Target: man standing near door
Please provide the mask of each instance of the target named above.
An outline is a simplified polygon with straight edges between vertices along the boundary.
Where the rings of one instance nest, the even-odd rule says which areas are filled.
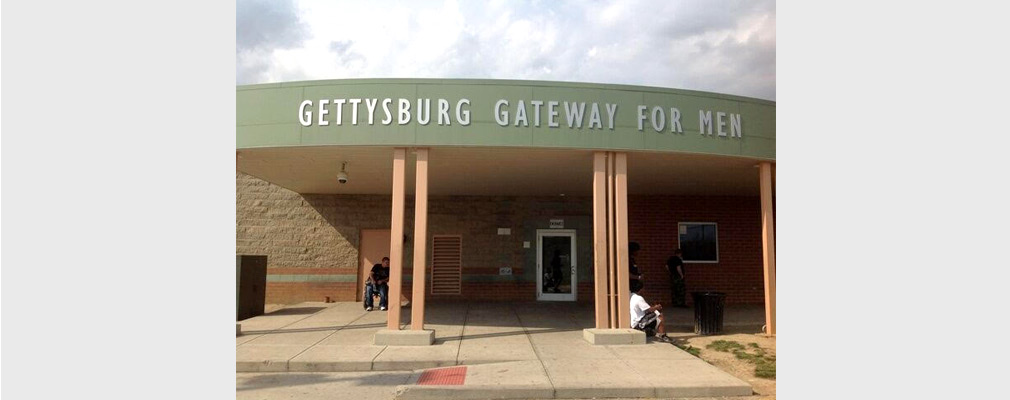
[[[364,302],[366,311],[371,311],[373,308],[373,295],[377,292],[380,296],[380,310],[385,311],[388,305],[388,283],[390,275],[389,258],[383,256],[381,264],[375,264],[372,268],[369,275],[369,283],[367,283]]]
[[[682,253],[681,249],[677,248],[672,256],[666,261],[666,267],[670,275],[671,297],[671,304],[676,307],[686,307],[686,296],[684,266],[682,258]]]

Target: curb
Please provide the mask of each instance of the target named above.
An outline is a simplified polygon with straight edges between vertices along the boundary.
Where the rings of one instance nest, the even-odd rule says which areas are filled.
[[[482,359],[477,362],[458,363],[454,360],[387,361],[326,361],[320,362],[298,361],[236,361],[236,372],[343,372],[366,371],[413,371],[433,368],[448,367],[462,365],[475,365],[522,361],[530,360],[486,360]]]
[[[406,385],[397,385],[394,399],[405,400],[430,400],[453,399],[545,399],[554,398],[554,389],[549,386],[482,386],[476,387],[470,386]]]
[[[713,386],[684,387],[662,386],[645,388],[623,387],[588,387],[578,388],[572,387],[557,389],[547,386],[451,386],[424,385],[398,385],[395,391],[395,400],[424,400],[447,399],[461,400],[476,399],[574,399],[597,398],[674,398],[751,396],[753,392],[750,386]]]

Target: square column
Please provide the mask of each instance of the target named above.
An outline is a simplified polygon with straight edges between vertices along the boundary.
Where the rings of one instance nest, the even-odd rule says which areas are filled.
[[[427,149],[418,154],[419,178],[423,176],[423,185],[419,184],[423,195],[416,207],[424,212],[418,213],[423,219],[419,225],[422,233],[415,236],[415,240],[420,239],[420,256],[415,251],[415,260],[420,257],[421,262],[415,261],[414,278],[413,286],[415,290],[413,294],[415,302],[419,295],[421,300],[415,303],[412,313],[412,329],[400,331],[400,318],[402,287],[405,198],[405,172],[406,152],[405,148],[395,148],[393,159],[393,183],[392,192],[389,300],[387,315],[387,328],[376,332],[373,343],[377,345],[408,346],[430,346],[434,340],[434,330],[423,330],[424,262],[427,200]],[[419,284],[422,288],[416,291]],[[421,314],[416,314],[419,309]]]
[[[607,182],[606,153],[597,151],[594,155],[593,170],[593,228],[594,279],[595,293],[595,320],[597,329],[606,329],[610,327],[608,302],[609,296],[607,288],[608,279],[607,274],[607,245],[607,205],[606,192]]]
[[[627,188],[627,153],[616,153],[615,160],[615,229],[617,244],[617,282],[618,328],[626,329],[631,328],[630,321],[630,293],[629,282],[630,276],[629,267]]]
[[[390,267],[389,296],[387,316],[387,330],[400,330],[400,298],[402,291],[403,254],[405,191],[405,164],[406,152],[404,148],[394,148],[393,160],[392,195],[390,251]]]
[[[765,299],[766,335],[774,336],[776,331],[775,308],[775,254],[774,231],[774,222],[772,198],[771,169],[771,163],[763,162],[759,164],[760,176],[760,194],[762,210],[762,234]]]
[[[416,149],[416,172],[414,236],[413,241],[413,275],[411,321],[411,330],[423,330],[425,305],[426,267],[426,243],[428,200],[428,149]]]
[[[607,242],[608,296],[608,304],[610,308],[609,325],[610,329],[616,329],[618,326],[617,310],[620,304],[617,298],[616,273],[617,266],[616,261],[616,243],[614,219],[615,214],[614,193],[615,189],[614,172],[615,157],[613,152],[607,152],[607,224],[608,228],[607,233]]]
[[[630,328],[630,304],[627,181],[627,153],[597,152],[593,156],[593,222],[595,309],[596,327],[584,330],[584,339],[593,345],[618,344],[646,344],[645,333]]]

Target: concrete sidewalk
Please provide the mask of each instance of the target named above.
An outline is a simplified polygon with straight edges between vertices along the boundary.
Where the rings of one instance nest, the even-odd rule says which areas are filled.
[[[591,304],[553,303],[495,303],[471,304],[433,303],[427,307],[426,328],[436,330],[435,345],[416,347],[376,346],[371,343],[375,332],[385,328],[385,311],[364,312],[360,303],[302,303],[241,322],[243,335],[237,337],[236,370],[242,372],[411,371],[407,384],[397,387],[397,398],[410,399],[435,398],[540,398],[741,396],[753,393],[748,384],[669,344],[658,342],[635,346],[592,346],[582,338],[582,329],[592,326],[593,310]],[[462,385],[417,384],[426,369],[466,365]],[[675,329],[690,327],[689,308],[667,311]],[[739,320],[752,325],[753,311],[745,312],[746,318],[732,317],[727,310],[727,324]],[[403,327],[408,326],[410,308],[402,310]]]

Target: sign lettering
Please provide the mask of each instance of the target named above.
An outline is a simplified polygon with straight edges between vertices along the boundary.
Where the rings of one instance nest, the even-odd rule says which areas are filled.
[[[454,123],[464,126],[471,125],[471,101],[465,98],[456,100],[423,98],[416,99],[416,106],[407,98],[373,98],[355,99],[323,99],[302,101],[298,108],[298,118],[301,126],[343,126],[345,122],[344,114],[350,112],[350,125],[359,125],[359,112],[367,115],[367,125],[376,125],[376,113],[381,113],[379,122],[383,125],[406,125],[412,122],[425,126],[429,125],[450,126]],[[583,130],[614,130],[618,107],[616,103],[578,102],[536,99],[532,100],[520,99],[512,100],[503,98],[490,105],[494,121],[500,127],[540,127],[545,124],[548,128]],[[639,104],[634,108],[638,131],[644,131],[649,128],[658,133],[683,133],[682,112],[678,107]],[[741,114],[717,110],[702,109],[698,111],[698,128],[701,135],[734,138],[743,138],[743,120]],[[359,107],[363,101],[366,108]],[[432,102],[437,109],[432,109]]]

